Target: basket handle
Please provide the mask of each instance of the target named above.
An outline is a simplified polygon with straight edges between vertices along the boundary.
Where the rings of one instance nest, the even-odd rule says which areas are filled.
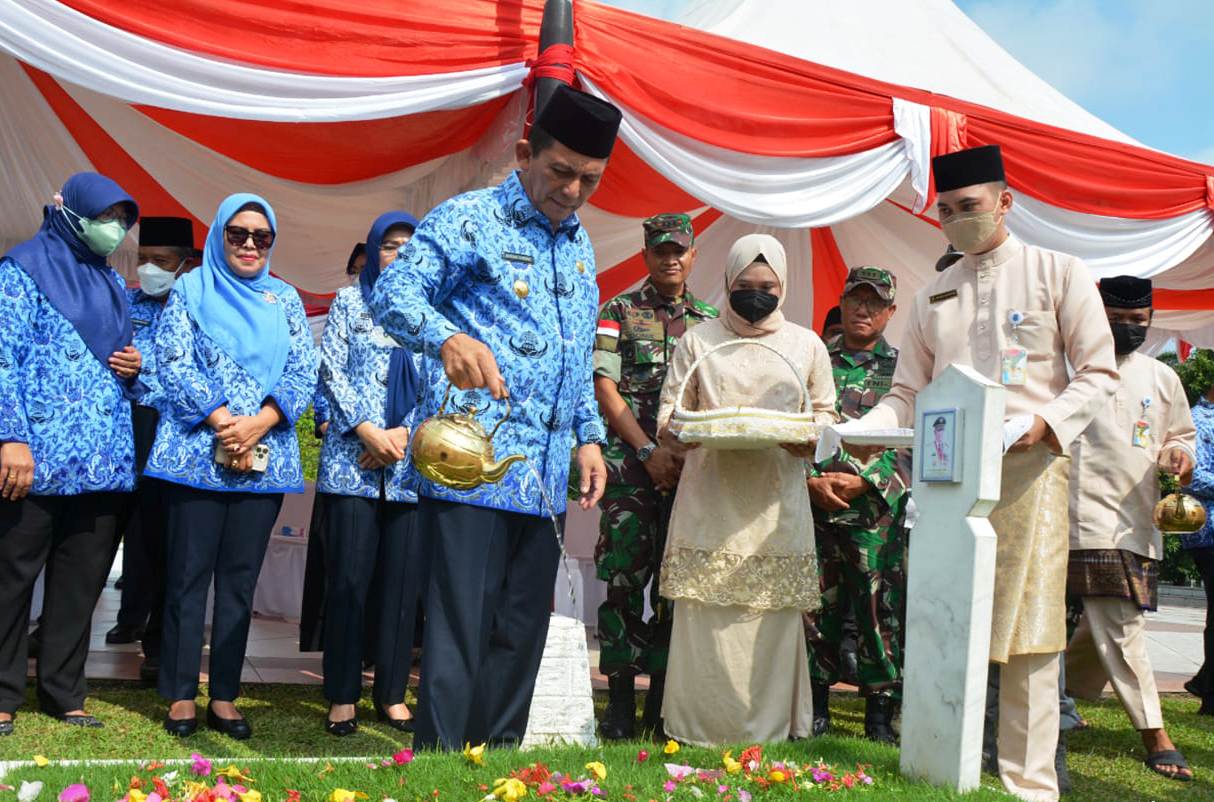
[[[762,347],[776,354],[786,363],[797,379],[800,398],[800,411],[804,413],[808,400],[807,395],[806,382],[802,379],[798,369],[786,355],[773,346],[760,340],[748,338],[738,338],[720,343],[710,348],[693,362],[685,378],[681,383],[675,403],[674,412],[678,413],[687,411],[683,406],[683,401],[688,383],[705,359],[717,351],[734,345],[750,345]]]

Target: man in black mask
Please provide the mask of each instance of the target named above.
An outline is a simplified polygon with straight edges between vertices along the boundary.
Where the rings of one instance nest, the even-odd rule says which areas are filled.
[[[1112,332],[1121,384],[1115,395],[1072,446],[1069,561],[1067,587],[1072,619],[1079,621],[1066,653],[1066,689],[1079,698],[1098,698],[1108,681],[1112,683],[1145,747],[1147,768],[1167,777],[1188,782],[1194,775],[1165,732],[1154,675],[1147,654],[1144,612],[1157,609],[1158,561],[1164,556],[1160,532],[1153,526],[1153,510],[1160,496],[1158,472],[1165,469],[1187,484],[1194,468],[1196,435],[1186,394],[1176,373],[1162,362],[1138,352],[1152,318],[1152,282],[1127,275],[1101,281],[1100,291]]]

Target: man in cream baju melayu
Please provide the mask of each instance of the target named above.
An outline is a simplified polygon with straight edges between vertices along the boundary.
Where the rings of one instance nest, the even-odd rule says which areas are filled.
[[[988,518],[998,536],[990,660],[1000,665],[999,772],[1004,788],[1021,799],[1051,802],[1059,796],[1054,760],[1059,728],[1058,697],[1059,655],[1066,646],[1065,593],[1068,546],[1068,447],[1112,396],[1118,381],[1112,338],[1094,280],[1079,258],[1024,244],[1008,231],[1005,223],[1012,203],[998,146],[982,146],[933,159],[939,218],[950,243],[964,255],[914,297],[891,390],[857,426],[866,429],[913,426],[916,395],[951,364],[965,365],[1007,388],[1007,417],[1031,416],[1031,426],[1004,457],[1000,503]]]

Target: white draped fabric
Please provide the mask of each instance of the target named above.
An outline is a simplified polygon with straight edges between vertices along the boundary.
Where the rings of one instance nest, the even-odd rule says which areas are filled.
[[[485,102],[517,90],[528,72],[523,64],[444,74],[377,78],[311,75],[256,68],[186,52],[103,24],[63,4],[41,0],[0,0],[0,48],[29,64],[69,82],[127,102],[228,118],[286,122],[349,121],[403,116],[428,111],[463,108]]]

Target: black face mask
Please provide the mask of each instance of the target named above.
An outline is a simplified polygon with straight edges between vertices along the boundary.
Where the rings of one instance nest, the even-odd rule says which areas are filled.
[[[776,295],[760,290],[741,289],[732,291],[729,297],[730,305],[733,311],[752,325],[756,322],[772,314],[777,308],[779,300]]]
[[[1148,326],[1124,323],[1110,323],[1115,347],[1115,354],[1120,355],[1125,355],[1133,352],[1142,346],[1146,337]]]

